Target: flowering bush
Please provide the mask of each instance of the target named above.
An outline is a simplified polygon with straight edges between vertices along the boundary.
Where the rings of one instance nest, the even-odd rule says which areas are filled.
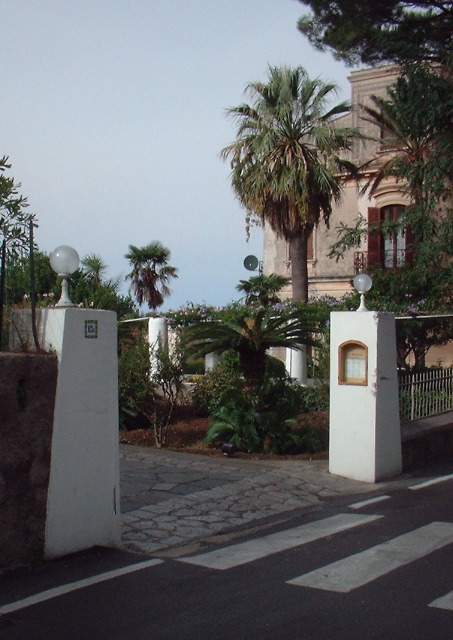
[[[215,307],[202,304],[200,305],[196,305],[192,303],[187,303],[187,305],[175,311],[170,311],[165,314],[168,319],[171,326],[178,327],[185,327],[201,322],[212,321],[217,311]]]
[[[46,307],[53,306],[57,301],[55,294],[52,291],[47,293],[37,294],[36,297],[36,307]],[[22,299],[22,303],[13,305],[14,308],[29,308],[31,305],[31,298],[29,294],[24,294]]]

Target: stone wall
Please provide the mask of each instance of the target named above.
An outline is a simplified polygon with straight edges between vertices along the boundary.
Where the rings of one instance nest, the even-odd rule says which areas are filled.
[[[57,357],[53,355],[24,353],[0,353],[0,570],[36,561],[43,557],[44,548],[47,494],[49,479],[53,418],[58,368]]]

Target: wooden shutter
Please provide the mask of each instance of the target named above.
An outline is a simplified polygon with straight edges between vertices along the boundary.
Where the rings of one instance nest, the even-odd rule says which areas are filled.
[[[307,243],[307,260],[313,260],[314,258],[314,246],[313,237],[314,231],[309,235]]]
[[[415,251],[414,243],[415,241],[415,236],[413,232],[409,227],[405,227],[405,262],[411,263],[413,259]]]
[[[377,230],[372,230],[368,232],[368,259],[367,261],[368,265],[382,264],[382,235],[379,229]],[[369,227],[374,227],[381,222],[381,212],[379,208],[369,207],[368,210],[368,223]]]

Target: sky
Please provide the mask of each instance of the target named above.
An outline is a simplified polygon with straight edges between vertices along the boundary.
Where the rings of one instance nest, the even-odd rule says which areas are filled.
[[[20,193],[28,198],[29,212],[36,214],[39,226],[35,237],[40,250],[48,252],[65,243],[75,248],[81,257],[98,254],[108,266],[108,277],[122,279],[122,292],[127,294],[129,265],[125,258],[129,245],[143,246],[157,240],[171,250],[171,263],[180,273],[162,310],[179,308],[189,302],[222,306],[237,298],[236,283],[253,275],[242,264],[247,254],[262,259],[262,231],[256,227],[247,243],[244,212],[231,189],[229,164],[220,159],[220,150],[235,140],[235,126],[225,111],[247,99],[243,91],[249,82],[266,80],[269,65],[305,66],[309,76],[335,82],[340,87],[339,100],[349,99],[349,69],[329,55],[314,50],[296,26],[306,6],[294,0],[2,0],[1,5],[2,79],[0,155],[7,155],[12,166],[8,174],[21,184]]]

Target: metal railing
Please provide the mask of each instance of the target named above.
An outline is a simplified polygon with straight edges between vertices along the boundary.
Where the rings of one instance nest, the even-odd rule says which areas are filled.
[[[453,367],[444,369],[434,369],[419,373],[411,373],[400,375],[399,380],[399,396],[400,420],[404,422],[435,415],[453,409]]]
[[[371,265],[378,265],[389,269],[401,267],[405,263],[408,258],[408,252],[404,249],[392,249],[380,252],[368,251],[355,251],[353,256],[354,272],[359,273],[366,272]]]

